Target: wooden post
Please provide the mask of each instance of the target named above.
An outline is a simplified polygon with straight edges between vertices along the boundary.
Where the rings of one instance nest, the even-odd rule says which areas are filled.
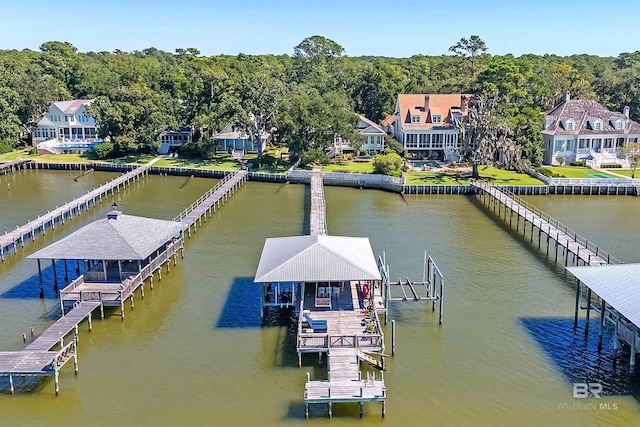
[[[54,361],[54,385],[55,395],[58,396],[59,392],[59,375],[58,371],[57,362]]]
[[[121,319],[124,320],[125,313],[124,311],[124,307],[123,294],[121,290],[120,292],[120,301],[121,315]]]
[[[396,329],[395,324],[396,326],[395,320],[391,320],[391,326],[392,346],[392,356],[395,355],[396,331]]]
[[[587,299],[586,316],[585,333],[585,337],[588,337],[589,325],[590,314],[591,302],[591,296],[592,292],[590,288],[588,288],[587,293]]]
[[[74,369],[74,374],[77,375],[78,371],[78,367],[77,348],[77,334],[74,338],[73,343],[73,349]]]
[[[600,352],[602,348],[603,330],[604,329],[605,315],[606,303],[604,299],[602,299],[601,302],[601,309],[600,318],[599,331],[598,352]]]
[[[92,330],[92,316],[90,312],[88,315],[88,329],[90,333]]]
[[[132,292],[130,296],[131,309],[135,308],[134,307],[134,293]]]
[[[9,374],[10,393],[12,396],[15,393],[13,381],[12,376],[13,375]]]
[[[579,311],[580,295],[581,287],[581,283],[578,279],[577,281],[576,294],[575,302],[574,323],[574,330],[577,328]]]
[[[37,259],[38,269],[40,285],[40,298],[43,299],[44,297],[44,293],[43,282],[41,264],[40,259]]]
[[[382,413],[382,418],[386,417],[385,416],[386,411],[385,410],[385,402],[384,399],[381,403]]]
[[[439,305],[439,324],[442,324],[443,306],[443,292],[444,280],[441,276],[440,279],[440,286]]]
[[[55,263],[55,260],[51,259],[53,271],[54,277],[54,289],[57,290],[58,286],[57,275]]]
[[[64,262],[65,274],[64,281],[65,279],[65,285],[67,284],[69,280],[68,277],[68,270],[67,261],[65,258]]]
[[[632,330],[633,334],[632,336],[630,362],[630,369],[633,373],[635,367],[636,345],[636,339],[638,331],[638,327],[634,324]]]

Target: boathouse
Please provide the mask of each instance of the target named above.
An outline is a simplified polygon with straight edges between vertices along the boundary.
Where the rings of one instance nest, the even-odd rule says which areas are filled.
[[[599,315],[598,324],[599,348],[601,348],[604,328],[607,323],[614,327],[613,342],[613,349],[618,349],[620,340],[628,344],[630,348],[630,369],[634,371],[635,365],[636,353],[640,351],[640,339],[638,332],[640,325],[640,295],[637,288],[640,283],[640,263],[624,264],[593,266],[575,266],[566,268],[576,279],[577,283],[574,319],[574,329],[578,323],[579,311],[583,309],[586,313],[585,336],[588,336],[590,315],[592,310]]]
[[[333,403],[359,403],[362,417],[364,402],[381,402],[383,416],[386,397],[383,372],[377,377],[374,372],[365,372],[366,379],[360,369],[360,362],[368,363],[380,370],[384,368],[381,354],[384,350],[384,338],[377,312],[377,306],[384,307],[381,275],[368,238],[319,235],[266,239],[254,282],[261,284],[262,306],[263,317],[266,307],[278,305],[278,293],[284,283],[297,299],[280,304],[295,307],[298,315],[297,328],[297,345],[298,363],[301,368],[303,353],[318,353],[320,359],[324,353],[327,357],[327,379],[312,380],[308,374],[304,398],[307,417],[309,404],[327,404],[331,416]]]
[[[64,238],[42,249],[26,258],[38,260],[38,266],[42,293],[43,289],[41,260],[50,260],[54,266],[56,260],[63,260],[65,268],[65,287],[60,292],[61,306],[65,300],[74,301],[98,300],[104,305],[121,305],[127,297],[132,297],[133,291],[165,263],[174,257],[174,262],[179,250],[183,250],[182,237],[183,225],[177,222],[127,215],[115,210],[107,214],[106,218],[92,222]],[[84,267],[84,274],[68,284],[68,263],[77,261],[77,270],[80,271],[80,262]],[[58,280],[56,268],[54,268],[54,287],[58,288]]]

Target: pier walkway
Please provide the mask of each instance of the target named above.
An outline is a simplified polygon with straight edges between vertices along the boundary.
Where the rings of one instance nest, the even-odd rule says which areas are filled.
[[[54,229],[56,223],[60,223],[64,224],[65,220],[71,219],[82,211],[102,201],[102,197],[106,197],[111,190],[112,195],[121,188],[142,177],[148,175],[149,169],[158,159],[156,158],[148,163],[128,172],[74,200],[43,215],[14,230],[7,232],[0,236],[0,260],[4,261],[6,255],[12,247],[14,255],[17,251],[18,245],[24,247],[25,238],[33,241],[38,233],[46,234],[47,227]]]
[[[569,254],[573,254],[573,260],[577,266],[580,260],[585,265],[593,266],[611,264],[620,264],[621,262],[549,215],[540,210],[507,190],[477,182],[471,184],[476,190],[476,194],[487,207],[506,221],[508,216],[508,222],[511,227],[515,214],[516,229],[519,233],[521,218],[523,236],[526,236],[527,228],[527,222],[530,226],[530,242],[533,243],[535,229],[537,228],[538,247],[540,247],[543,233],[547,244],[546,251],[548,256],[550,246],[555,244],[555,261],[557,262],[559,247],[563,250],[565,267],[569,262]]]
[[[25,168],[27,163],[34,161],[31,159],[18,159],[12,161],[0,163],[0,173],[5,174],[9,173],[13,173],[17,170]]]
[[[55,395],[59,394],[59,371],[69,360],[74,359],[74,371],[77,375],[78,369],[77,357],[78,325],[87,318],[91,330],[91,312],[101,305],[97,302],[83,302],[75,305],[73,309],[47,329],[42,335],[33,341],[23,351],[8,351],[0,352],[0,376],[5,376],[9,378],[10,391],[11,395],[15,392],[13,376],[25,377],[30,376],[54,376]],[[73,331],[73,337],[70,342],[64,344],[64,338]],[[59,350],[52,350],[57,346]]]
[[[182,224],[189,237],[191,236],[191,227],[195,233],[198,226],[202,226],[203,218],[206,223],[207,215],[211,218],[211,214],[218,208],[246,182],[248,178],[248,174],[246,170],[241,170],[227,175],[214,186],[177,216],[173,220]]]
[[[326,210],[323,186],[323,179],[321,173],[318,171],[314,171],[311,175],[310,185],[311,191],[310,229],[310,235],[327,235],[326,214]]]

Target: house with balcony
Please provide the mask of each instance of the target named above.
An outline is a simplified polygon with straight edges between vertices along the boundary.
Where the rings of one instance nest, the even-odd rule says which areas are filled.
[[[431,158],[451,161],[458,160],[461,143],[459,139],[459,132],[455,125],[456,119],[466,124],[468,120],[468,109],[475,96],[467,94],[398,94],[394,117],[393,131],[396,138],[414,158]]]
[[[182,126],[175,130],[167,130],[160,135],[160,140],[161,144],[158,150],[158,154],[167,154],[171,152],[178,152],[182,145],[192,141],[193,133],[192,127],[188,126]]]
[[[49,107],[49,111],[45,113],[41,119],[36,123],[32,130],[32,138],[35,144],[52,139],[57,139],[58,141],[69,140],[83,141],[97,139],[97,128],[93,117],[86,111],[86,107],[91,104],[94,100],[90,100],[78,99],[80,100],[63,101],[53,102]]]
[[[359,150],[366,150],[372,153],[381,153],[384,149],[386,133],[380,126],[362,115],[358,115],[357,131],[363,138],[363,143]],[[344,139],[339,135],[334,135],[333,153],[339,155],[345,153],[350,153],[355,151],[352,142]]]
[[[259,142],[251,138],[247,133],[242,131],[235,123],[229,123],[220,133],[216,134],[217,146],[217,150],[222,151],[236,152],[240,151],[245,152],[262,152],[265,148],[272,138],[272,133],[262,131],[260,134]]]
[[[603,164],[621,164],[624,168],[629,166],[622,149],[627,142],[638,142],[640,138],[640,124],[629,118],[629,107],[624,107],[623,112],[612,112],[594,100],[572,100],[568,91],[563,101],[552,109],[546,112],[542,131],[544,154],[543,163],[549,165],[558,165],[563,158],[565,163],[576,161],[585,161],[587,165],[598,168]]]

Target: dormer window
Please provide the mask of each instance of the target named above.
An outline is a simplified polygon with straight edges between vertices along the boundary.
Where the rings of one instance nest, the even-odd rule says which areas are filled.
[[[420,116],[418,115],[412,115],[411,118],[411,123],[420,123]]]
[[[572,120],[574,119],[570,119],[565,122],[566,128],[566,130],[571,131],[575,130],[575,122]]]
[[[624,124],[625,124],[623,119],[617,119],[615,123],[615,128],[618,130],[623,130],[624,128]]]
[[[462,114],[457,113],[453,113],[452,116],[453,120],[456,121],[462,122]]]
[[[593,123],[593,129],[596,130],[602,130],[602,121],[600,120],[595,120]]]
[[[432,123],[441,123],[442,121],[442,116],[440,115],[433,115],[432,118]]]

